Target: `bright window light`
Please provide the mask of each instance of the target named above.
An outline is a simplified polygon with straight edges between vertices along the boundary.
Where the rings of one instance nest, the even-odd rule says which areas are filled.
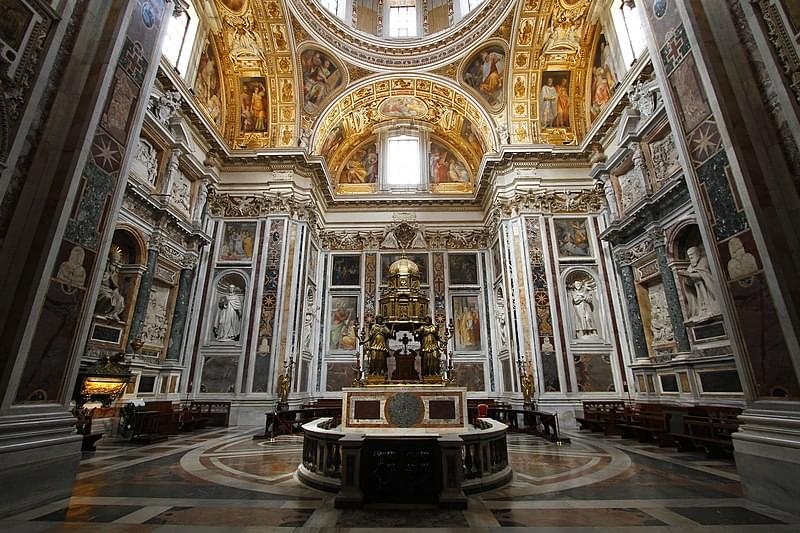
[[[420,183],[420,145],[418,137],[407,135],[396,135],[388,139],[387,152],[387,174],[386,181],[388,185],[398,185],[415,186]]]
[[[412,5],[398,5],[389,7],[389,29],[390,37],[415,37],[417,34],[416,19],[416,7]]]
[[[338,16],[339,14],[339,0],[320,0],[321,5],[327,10],[331,13]]]
[[[171,17],[170,19],[162,49],[162,53],[181,75],[185,75],[187,70],[193,45],[198,29],[198,17],[191,3],[188,8],[180,15]]]
[[[623,1],[612,3],[611,13],[612,19],[619,42],[621,52],[626,65],[630,66],[641,54],[646,47],[646,41],[643,30],[639,12],[636,7],[630,7]]]
[[[485,0],[461,0],[461,4],[462,12],[465,15],[473,10]]]

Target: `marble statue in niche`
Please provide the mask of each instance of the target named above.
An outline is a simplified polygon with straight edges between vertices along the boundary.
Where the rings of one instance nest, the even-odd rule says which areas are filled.
[[[648,293],[650,304],[650,328],[653,338],[653,345],[668,343],[674,341],[674,334],[669,314],[663,285],[659,284],[649,288]]]
[[[717,315],[721,312],[713,289],[713,277],[703,248],[696,246],[692,246],[687,249],[686,254],[689,261],[687,268],[676,271],[677,275],[683,280],[683,286],[688,308],[688,319],[692,321],[702,321]]]
[[[508,345],[508,340],[506,328],[506,305],[502,287],[498,287],[496,294],[495,315],[497,322],[497,328],[499,333],[500,347],[504,348]]]
[[[579,275],[572,277],[572,281],[568,282],[570,301],[573,308],[575,337],[580,340],[588,340],[599,339],[598,331],[596,325],[596,285],[594,279],[589,275],[581,272]]]
[[[112,246],[103,275],[99,294],[96,301],[95,310],[95,315],[102,318],[115,321],[121,321],[120,315],[125,306],[125,300],[120,291],[119,269],[121,265],[122,250],[116,246]]]
[[[151,289],[148,300],[148,304],[142,329],[142,338],[148,344],[156,346],[163,346],[166,340],[167,325],[167,313],[171,289],[167,286],[154,284]]]
[[[157,159],[157,153],[154,147],[147,141],[140,138],[138,142],[135,160],[135,164],[140,165],[145,175],[143,176],[150,185],[155,185],[157,177],[157,168],[158,164]]]
[[[170,203],[174,206],[182,211],[187,213],[190,211],[191,191],[191,182],[182,172],[178,171],[173,174],[173,182],[171,186],[170,197]]]
[[[61,263],[56,274],[56,279],[62,283],[62,289],[66,293],[71,294],[77,288],[83,288],[86,277],[86,271],[83,265],[85,257],[85,250],[80,246],[77,245],[72,248],[68,259]]]
[[[215,340],[219,342],[236,342],[240,340],[242,322],[243,304],[243,295],[244,291],[242,286],[237,285],[230,276],[226,276],[220,282],[217,287],[218,291],[217,310],[213,325],[213,332]]]

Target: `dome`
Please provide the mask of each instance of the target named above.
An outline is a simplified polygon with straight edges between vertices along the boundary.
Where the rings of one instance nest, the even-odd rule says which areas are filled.
[[[419,266],[414,262],[407,258],[401,258],[390,265],[389,270],[390,276],[399,275],[403,276],[406,275],[411,275],[417,277],[420,275]]]

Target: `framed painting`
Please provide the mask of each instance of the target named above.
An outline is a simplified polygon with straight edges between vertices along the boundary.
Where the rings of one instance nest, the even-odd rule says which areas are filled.
[[[477,295],[452,295],[452,314],[455,330],[455,352],[474,351],[479,351],[481,348],[481,321],[479,299]]]
[[[424,285],[428,284],[428,254],[415,253],[417,254],[405,254],[405,257],[417,264],[420,270],[420,283]],[[381,254],[381,284],[386,284],[388,280],[389,268],[392,263],[400,259],[404,255],[400,254]]]
[[[582,218],[559,218],[553,220],[557,250],[560,258],[581,258],[590,257],[592,253],[587,225],[587,220]]]
[[[360,282],[360,265],[361,255],[333,255],[331,265],[331,286],[359,286]]]
[[[451,285],[478,285],[478,269],[477,254],[473,253],[462,253],[454,254],[448,254],[448,267]]]
[[[252,260],[254,248],[256,242],[257,222],[225,222],[220,244],[219,261],[228,262],[249,262]]]
[[[335,295],[330,297],[330,312],[328,320],[328,343],[329,351],[336,352],[352,352],[357,349],[358,342],[357,333],[359,325],[358,320],[359,297],[355,295]]]

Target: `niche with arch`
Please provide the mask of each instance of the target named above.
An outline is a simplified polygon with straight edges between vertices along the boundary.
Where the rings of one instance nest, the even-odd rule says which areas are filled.
[[[711,321],[718,321],[720,317],[720,308],[715,279],[711,271],[698,226],[694,223],[683,227],[676,231],[670,247],[673,271],[680,294],[685,321],[687,325],[694,325]]]
[[[563,279],[565,288],[566,309],[569,316],[568,323],[570,327],[569,332],[569,337],[572,342],[585,343],[599,343],[604,341],[603,333],[605,325],[600,321],[603,314],[602,300],[595,275],[586,269],[571,269],[566,272]]]
[[[211,343],[219,345],[241,346],[245,329],[247,280],[244,274],[237,271],[226,271],[217,276],[213,289],[212,306],[209,313],[208,332],[208,338]]]

